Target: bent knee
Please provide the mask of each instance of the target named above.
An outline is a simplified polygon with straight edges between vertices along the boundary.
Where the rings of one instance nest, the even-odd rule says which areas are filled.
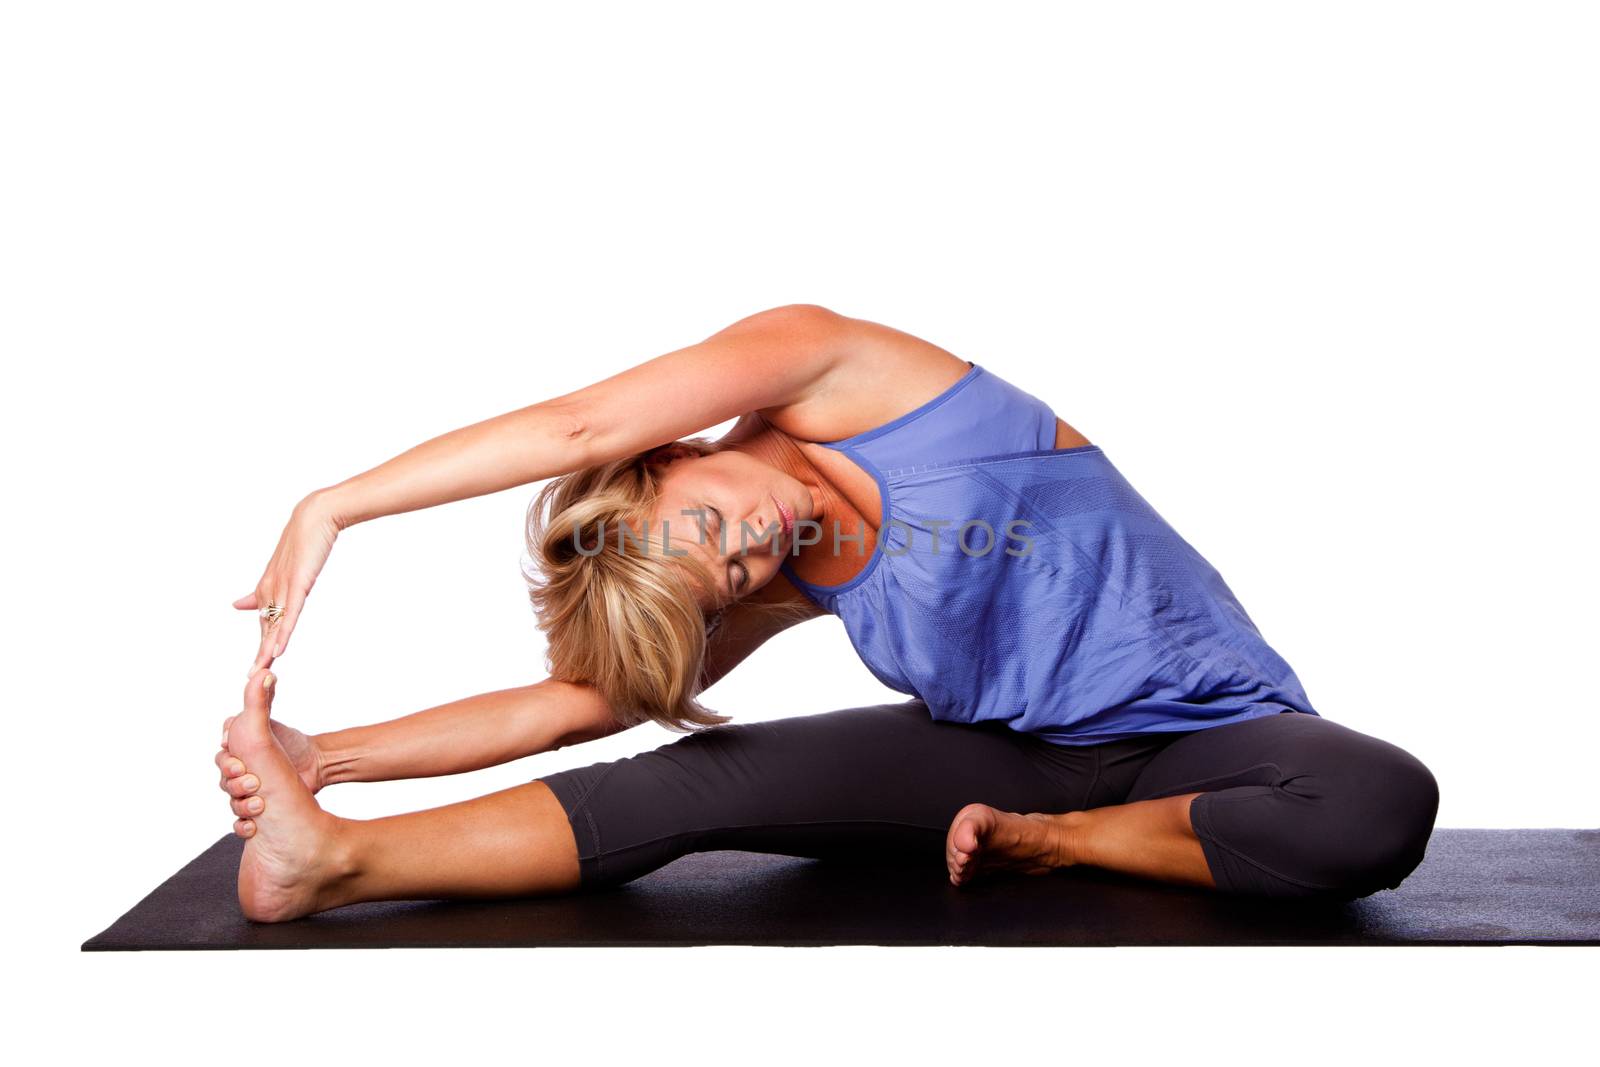
[[[1386,888],[1394,888],[1417,868],[1425,856],[1439,806],[1439,788],[1434,775],[1420,760],[1401,749],[1386,745],[1384,750],[1329,782],[1329,788],[1319,799],[1320,861],[1316,881],[1346,895],[1364,895]]]

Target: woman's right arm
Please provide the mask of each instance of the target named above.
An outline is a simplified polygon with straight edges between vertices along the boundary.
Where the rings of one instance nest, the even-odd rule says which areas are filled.
[[[318,766],[319,786],[343,782],[392,780],[447,775],[484,768],[614,734],[623,729],[604,697],[592,686],[546,679],[532,685],[473,696],[382,723],[316,735],[310,739]],[[784,615],[758,610],[756,601],[782,595],[776,592],[764,595],[774,582],[751,598],[731,605],[708,650],[700,687],[708,689],[774,635],[822,611],[806,600],[802,610]]]
[[[546,680],[528,686],[480,694],[386,722],[316,735],[312,739],[321,763],[321,783],[392,780],[439,776],[475,770],[616,733],[621,729],[602,697],[590,686]]]

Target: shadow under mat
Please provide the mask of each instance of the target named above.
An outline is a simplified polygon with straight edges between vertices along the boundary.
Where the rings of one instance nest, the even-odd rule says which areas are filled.
[[[1422,864],[1400,887],[1350,902],[1273,901],[1158,884],[1082,867],[1036,876],[996,874],[960,888],[949,885],[942,864],[860,864],[733,851],[694,853],[623,886],[591,893],[488,902],[394,902],[355,904],[284,924],[252,924],[239,911],[234,882],[243,840],[230,834],[218,841],[83,947],[85,951],[212,949],[766,945],[998,946],[1600,944],[1600,829],[1437,829]]]

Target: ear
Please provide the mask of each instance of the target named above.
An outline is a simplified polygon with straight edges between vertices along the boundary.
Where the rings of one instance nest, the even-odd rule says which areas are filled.
[[[650,465],[665,465],[679,458],[693,457],[699,453],[680,443],[674,442],[650,450],[645,457],[645,462]]]

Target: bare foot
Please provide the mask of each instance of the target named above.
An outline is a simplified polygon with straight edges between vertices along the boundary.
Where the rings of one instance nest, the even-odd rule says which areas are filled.
[[[946,851],[947,867],[951,883],[958,886],[970,881],[980,872],[1007,870],[1028,874],[1043,874],[1060,867],[1071,865],[1068,830],[1065,816],[1033,813],[1024,815],[1000,811],[986,804],[968,804],[957,813],[947,834]]]
[[[274,922],[293,919],[337,904],[331,893],[345,872],[337,819],[320,808],[270,728],[270,704],[275,677],[270,671],[262,671],[247,682],[243,710],[229,725],[227,751],[247,769],[240,777],[259,779],[253,794],[234,801],[234,811],[243,816],[235,830],[247,839],[238,874],[238,897],[245,916],[255,921]]]
[[[310,791],[315,795],[326,784],[324,780],[326,771],[321,752],[314,739],[300,731],[277,720],[271,720],[271,728],[275,738]],[[229,729],[237,716],[231,716],[224,721],[221,742],[215,761],[222,773],[219,783],[223,790],[237,797],[245,797],[254,791],[254,786],[242,790],[236,780],[245,774],[244,764],[228,749]]]

